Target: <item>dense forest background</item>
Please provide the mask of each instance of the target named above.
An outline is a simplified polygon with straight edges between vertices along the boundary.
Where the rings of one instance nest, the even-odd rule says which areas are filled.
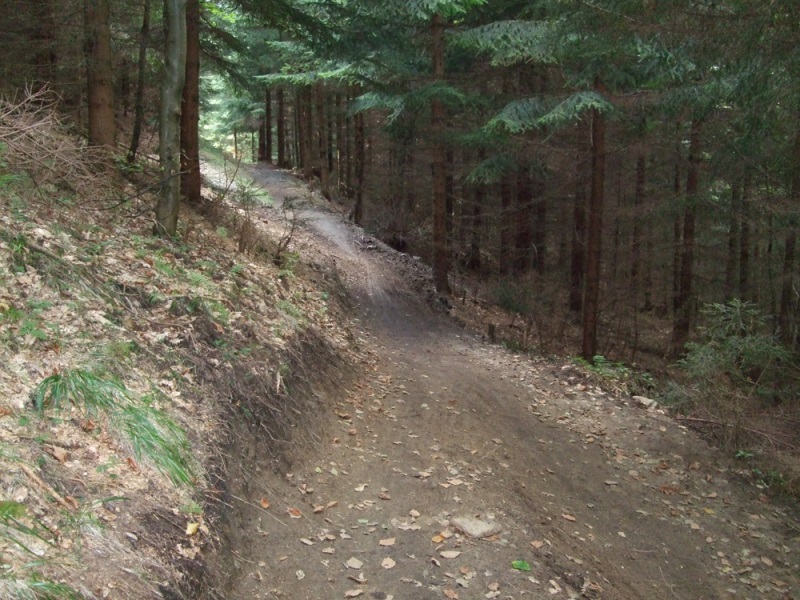
[[[132,168],[161,161],[171,191],[163,193],[155,219],[165,234],[177,234],[179,201],[201,204],[199,170],[201,142],[236,160],[273,163],[301,174],[332,201],[348,205],[350,218],[398,249],[430,262],[438,292],[457,301],[492,301],[521,316],[525,344],[582,355],[588,362],[609,359],[653,366],[681,357],[701,370],[721,360],[725,376],[760,389],[775,402],[787,397],[800,331],[797,231],[800,191],[800,9],[794,1],[556,1],[406,0],[388,3],[365,0],[200,1],[4,0],[0,64],[6,94],[49,89],[91,145],[113,148]],[[165,143],[180,133],[180,152]],[[713,358],[698,351],[716,347]]]

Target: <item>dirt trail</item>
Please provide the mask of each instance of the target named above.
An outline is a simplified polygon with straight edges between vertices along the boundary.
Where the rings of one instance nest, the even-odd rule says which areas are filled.
[[[350,393],[337,390],[329,430],[322,432],[319,447],[304,449],[303,458],[283,477],[269,472],[254,473],[248,504],[238,503],[240,533],[226,598],[315,599],[358,597],[379,599],[490,598],[607,598],[612,599],[797,598],[800,525],[783,509],[759,500],[758,490],[742,486],[719,453],[657,411],[644,411],[589,385],[569,364],[517,356],[484,342],[434,310],[406,282],[420,270],[412,259],[393,253],[323,207],[303,201],[298,242],[301,252],[335,268],[358,305],[361,342],[376,353],[377,364]],[[261,167],[254,174],[275,199],[307,196],[304,188],[287,174]],[[456,517],[474,517],[498,530],[485,539],[471,539],[452,524]],[[269,510],[258,507],[261,494],[270,498]],[[514,561],[524,561],[531,570],[513,568]],[[298,509],[301,518],[293,518],[288,509]]]

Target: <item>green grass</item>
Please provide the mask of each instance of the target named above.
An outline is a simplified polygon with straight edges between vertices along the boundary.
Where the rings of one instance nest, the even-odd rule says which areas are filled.
[[[120,432],[130,441],[134,455],[140,460],[144,458],[177,485],[188,485],[194,476],[188,441],[183,430],[161,411],[145,403],[137,402],[129,391],[121,384],[112,380],[102,378],[85,370],[74,369],[61,372],[47,378],[38,385],[32,396],[35,408],[41,413],[48,409],[61,410],[71,406],[86,417],[96,417],[103,413],[109,417],[113,431]]]

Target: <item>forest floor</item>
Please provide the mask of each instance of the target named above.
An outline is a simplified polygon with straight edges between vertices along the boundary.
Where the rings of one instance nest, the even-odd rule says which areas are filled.
[[[606,390],[572,362],[512,353],[487,341],[470,325],[483,319],[469,303],[448,308],[435,297],[427,271],[412,257],[397,253],[363,233],[288,173],[259,165],[250,173],[275,201],[275,208],[259,208],[258,220],[285,232],[280,206],[290,197],[299,217],[291,245],[304,259],[336,274],[355,307],[355,343],[366,356],[348,389],[329,389],[308,443],[298,442],[286,468],[261,468],[248,463],[227,481],[235,510],[226,511],[217,525],[227,530],[210,564],[225,598],[302,599],[342,598],[405,599],[554,598],[665,599],[800,598],[800,524],[792,510],[776,505],[737,475],[737,465],[657,408],[644,409],[628,397]],[[234,439],[228,456],[252,456],[251,441]]]

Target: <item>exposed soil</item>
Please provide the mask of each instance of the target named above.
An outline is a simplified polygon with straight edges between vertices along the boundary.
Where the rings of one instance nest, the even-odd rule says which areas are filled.
[[[320,356],[320,385],[295,393],[314,393],[323,399],[313,430],[291,451],[286,468],[273,469],[248,435],[237,436],[228,452],[230,506],[218,524],[226,528],[211,563],[220,596],[232,599],[309,599],[359,597],[380,599],[489,598],[796,598],[800,592],[800,527],[795,516],[737,478],[734,464],[663,413],[603,391],[571,364],[511,353],[458,324],[433,293],[428,273],[414,258],[395,252],[351,225],[287,173],[260,166],[251,173],[279,204],[293,196],[302,222],[292,241],[295,251],[339,276],[355,306],[358,345],[366,352],[354,384],[345,389],[323,385],[330,357]],[[484,539],[472,539],[453,526],[456,517],[475,517],[500,529]],[[274,207],[258,216],[277,232],[282,231],[281,211]]]

